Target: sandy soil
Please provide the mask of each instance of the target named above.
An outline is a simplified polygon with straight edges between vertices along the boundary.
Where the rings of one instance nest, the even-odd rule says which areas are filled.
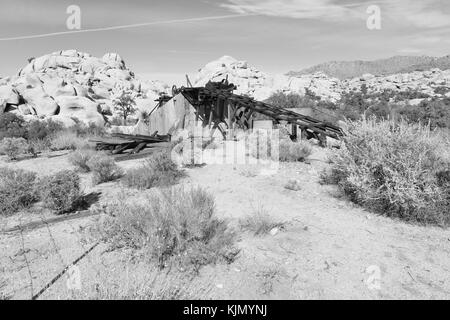
[[[275,221],[284,223],[284,228],[274,235],[257,236],[241,230],[238,245],[241,251],[233,264],[204,267],[190,285],[196,298],[253,299],[450,299],[450,230],[408,224],[370,213],[345,200],[335,186],[319,185],[319,172],[326,167],[325,149],[316,148],[309,163],[283,164],[275,175],[247,177],[241,168],[230,165],[207,165],[200,168],[186,169],[188,176],[182,183],[189,185],[200,185],[215,195],[218,215],[229,220],[232,227],[238,227],[238,220],[257,210],[265,210]],[[83,230],[94,222],[96,215],[42,226],[37,229],[20,232],[0,233],[0,296],[16,299],[28,299],[42,288],[67,265],[89,248],[94,242],[85,237]],[[128,252],[106,252],[104,246],[100,245],[78,263],[82,285],[81,290],[68,290],[66,275],[60,278],[39,298],[49,299],[85,298],[95,296],[100,284],[111,283],[111,290],[126,290],[131,283],[142,282],[142,278],[153,273],[140,264],[131,262]],[[61,153],[10,163],[1,160],[0,164],[34,170],[40,175],[71,167],[67,160],[67,153]],[[31,210],[0,220],[1,230],[33,221],[46,221],[54,216],[39,207],[39,203]],[[89,174],[84,174],[82,180],[86,193],[99,193],[98,207],[108,202],[120,191],[120,184],[116,182],[91,186]],[[298,191],[289,190],[284,187],[289,179],[298,179],[302,188]],[[118,163],[125,168],[131,168],[143,160],[131,160]]]

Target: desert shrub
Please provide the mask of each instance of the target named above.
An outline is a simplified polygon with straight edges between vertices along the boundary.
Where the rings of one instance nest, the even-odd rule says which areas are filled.
[[[0,115],[0,140],[6,137],[13,138],[27,138],[27,133],[26,122],[23,117],[22,117],[10,112],[6,112],[1,114]]]
[[[115,163],[114,159],[103,154],[98,154],[93,156],[88,160],[86,164],[90,170],[93,174],[92,180],[94,184],[98,184],[115,180],[121,177],[123,173],[122,169]]]
[[[184,172],[179,170],[176,164],[172,160],[168,151],[159,151],[151,155],[146,161],[146,162],[139,167],[128,170],[122,180],[126,186],[141,189],[148,189],[157,186],[167,186],[175,184],[184,176]]]
[[[85,137],[88,136],[103,136],[107,133],[105,127],[94,122],[90,122],[86,124],[78,119],[76,118],[72,118],[73,121],[74,119],[75,124],[69,128],[72,132],[75,132],[77,136]]]
[[[306,95],[302,95],[295,93],[289,93],[287,94],[281,91],[278,91],[270,96],[265,102],[274,106],[282,108],[307,108],[316,106],[315,101],[311,96]]]
[[[85,148],[89,147],[89,145],[85,138],[80,137],[73,131],[66,130],[61,132],[55,136],[51,139],[50,146],[52,150],[72,150]]]
[[[285,188],[289,190],[298,191],[302,189],[302,187],[300,181],[296,179],[289,179],[285,186]]]
[[[256,235],[263,235],[268,234],[271,230],[275,228],[279,228],[283,227],[283,223],[277,222],[270,216],[266,209],[260,207],[255,209],[251,214],[244,218],[239,221],[239,223],[242,229],[250,231]]]
[[[16,160],[18,156],[27,152],[29,147],[25,139],[23,138],[3,138],[0,142],[0,153],[3,154],[7,155],[10,160]]]
[[[437,223],[441,224],[450,222],[449,184],[438,178],[446,175],[450,169],[450,157],[445,155],[450,145],[427,127],[408,124],[404,122],[364,120],[348,123],[348,131],[343,139],[345,145],[339,150],[335,150],[331,158],[331,170],[327,173],[328,177],[321,177],[325,181],[337,183],[348,197],[356,203],[387,216],[400,218],[405,220],[426,223]]]
[[[183,270],[197,270],[202,266],[224,260],[231,263],[237,253],[233,245],[236,236],[227,228],[227,223],[215,217],[215,202],[211,195],[200,188],[193,188],[173,187],[161,190],[157,189],[141,194],[145,199],[137,200],[128,198],[120,199],[109,207],[110,215],[100,222],[98,230],[101,239],[109,244],[111,249],[124,248],[139,250],[162,268],[175,264]]]
[[[89,149],[79,149],[81,150],[76,150],[69,155],[69,162],[73,165],[77,167],[81,172],[88,172],[92,169],[88,166],[88,162],[91,158],[97,154],[97,152],[93,150]]]
[[[69,170],[64,170],[48,176],[41,179],[39,186],[41,199],[46,207],[53,210],[58,214],[70,212],[76,208],[81,198],[80,183],[80,178],[76,172]]]
[[[239,170],[239,174],[241,175],[249,178],[258,176],[261,170],[257,165],[252,165],[248,164],[250,165],[244,165],[240,166]]]
[[[45,152],[50,150],[51,141],[47,138],[43,138],[45,139],[33,140],[29,140],[28,143],[28,153],[29,153],[36,157],[39,153]]]
[[[62,123],[48,119],[44,121],[40,120],[34,120],[27,124],[27,136],[28,140],[41,140],[46,139],[52,136],[61,131],[63,131],[64,127]]]
[[[285,162],[289,162],[304,161],[307,157],[311,155],[312,151],[312,147],[308,142],[304,141],[295,142],[288,140],[284,139],[279,142],[279,157],[280,161]]]
[[[319,120],[327,122],[334,122],[337,120],[337,116],[334,111],[338,107],[333,102],[327,101],[322,101],[321,97],[315,95],[312,91],[305,87],[305,95],[301,95],[297,93],[289,93],[287,94],[281,91],[279,91],[271,95],[265,102],[279,108],[289,108],[293,109],[302,108],[310,109],[313,116]],[[265,116],[263,117],[257,115],[257,119],[270,119]]]
[[[38,200],[38,196],[35,191],[35,185],[36,175],[35,173],[19,169],[13,169],[2,167],[0,170],[0,215],[10,215],[23,208],[29,207],[34,202]]]
[[[431,129],[438,128],[450,128],[450,99],[446,99],[424,100],[420,104],[416,106],[412,106],[408,105],[400,109],[398,113],[405,118],[410,122],[416,123],[420,122],[423,124],[430,124]]]

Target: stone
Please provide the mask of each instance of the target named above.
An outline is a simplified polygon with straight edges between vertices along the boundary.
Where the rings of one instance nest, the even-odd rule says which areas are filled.
[[[100,85],[97,85],[92,87],[92,90],[95,95],[95,98],[98,99],[109,99],[110,97],[110,93],[109,89],[105,87]]]
[[[34,108],[33,110],[28,104],[22,104],[18,106],[18,109],[22,115],[28,115],[35,114]]]
[[[37,116],[49,116],[57,114],[59,111],[59,107],[57,103],[49,95],[45,93],[42,87],[37,87],[24,90],[22,95],[26,103],[32,107],[35,111]]]
[[[11,85],[2,85],[4,86],[0,86],[0,99],[2,99],[5,104],[19,105],[19,95],[16,93]]]
[[[54,98],[60,107],[59,115],[69,117],[75,117],[82,121],[86,123],[92,122],[103,125],[104,121],[103,117],[98,111],[99,104],[85,97],[71,96],[59,96]]]

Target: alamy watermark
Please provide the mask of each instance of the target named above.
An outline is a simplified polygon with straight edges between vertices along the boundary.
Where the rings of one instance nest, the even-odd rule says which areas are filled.
[[[369,275],[365,281],[365,283],[369,290],[380,290],[381,288],[381,270],[379,266],[375,265],[370,265],[372,266],[367,267],[365,271],[365,273]]]
[[[235,166],[242,165],[253,165],[258,167],[260,174],[265,175],[269,175],[278,172],[279,167],[280,133],[278,129],[266,130],[250,130],[234,135],[231,140],[225,140],[217,146],[206,133],[209,131],[199,128],[195,128],[189,132],[189,136],[182,141],[180,148],[174,148],[172,151],[172,159],[176,162],[181,162],[186,165],[216,164],[223,165],[231,165]],[[229,131],[226,136],[232,136],[234,131]]]
[[[66,21],[66,25],[67,29],[72,30],[80,30],[81,28],[81,8],[77,5],[71,5],[67,7],[66,12],[69,15]]]

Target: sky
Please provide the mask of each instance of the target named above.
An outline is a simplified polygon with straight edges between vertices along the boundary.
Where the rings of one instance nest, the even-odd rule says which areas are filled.
[[[450,54],[450,1],[444,0],[219,0],[0,0],[0,76],[12,75],[25,65],[28,58],[64,49],[76,49],[99,57],[108,52],[118,52],[131,70],[146,78],[181,84],[186,73],[192,75],[207,63],[224,55],[229,55],[239,60],[244,60],[262,71],[275,74],[298,70],[323,62],[341,60],[370,60],[398,55],[423,55],[442,56]],[[80,8],[80,30],[68,30],[67,21],[72,15],[66,11],[73,4]],[[366,22],[375,12],[367,9],[374,5],[380,9],[380,29],[369,30]]]

